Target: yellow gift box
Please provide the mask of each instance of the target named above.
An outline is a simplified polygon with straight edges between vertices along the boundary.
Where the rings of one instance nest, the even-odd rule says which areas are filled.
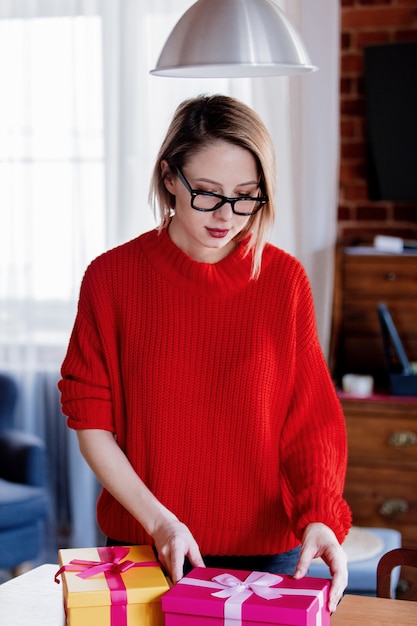
[[[64,605],[65,609],[67,626],[89,626],[96,624],[102,626],[164,626],[164,620],[161,607],[161,596],[169,589],[169,585],[150,546],[116,546],[109,548],[97,548],[63,549],[58,551],[58,556],[60,568],[55,579],[59,582],[58,576],[62,576]]]

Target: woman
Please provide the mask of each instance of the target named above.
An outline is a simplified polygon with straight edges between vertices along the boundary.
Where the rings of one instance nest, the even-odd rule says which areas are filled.
[[[98,503],[98,521],[110,544],[152,544],[174,583],[182,577],[185,568],[202,565],[268,571],[304,577],[313,557],[322,556],[333,576],[328,608],[333,612],[347,583],[346,560],[340,545],[350,526],[350,511],[342,496],[346,462],[346,437],[343,417],[317,337],[312,298],[306,274],[297,259],[265,242],[274,217],[275,162],[271,138],[258,116],[245,104],[224,95],[189,99],[178,107],[158,155],[151,185],[151,198],[160,212],[160,227],[100,256],[88,268],[82,284],[78,311],[59,385],[68,425],[77,431],[81,451],[103,486]]]

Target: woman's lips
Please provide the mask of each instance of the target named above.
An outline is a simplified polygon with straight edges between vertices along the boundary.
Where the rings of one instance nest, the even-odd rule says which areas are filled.
[[[226,237],[229,231],[228,229],[224,229],[210,228],[207,227],[207,230],[210,235],[211,236],[215,238],[222,238]]]

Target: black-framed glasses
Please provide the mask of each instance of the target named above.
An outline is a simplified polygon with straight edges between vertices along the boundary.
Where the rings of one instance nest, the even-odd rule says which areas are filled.
[[[228,202],[231,206],[233,213],[243,216],[248,216],[253,215],[259,211],[268,201],[268,197],[256,197],[242,196],[229,198],[220,194],[193,189],[185,177],[180,168],[176,167],[177,174],[184,185],[191,195],[191,207],[199,211],[206,212],[215,211]]]

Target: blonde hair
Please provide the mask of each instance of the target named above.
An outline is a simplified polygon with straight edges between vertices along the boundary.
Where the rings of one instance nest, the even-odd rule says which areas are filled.
[[[166,189],[161,170],[161,161],[166,160],[173,172],[177,168],[183,168],[189,158],[203,148],[216,141],[225,141],[248,150],[253,154],[259,171],[261,192],[270,199],[255,215],[251,216],[246,226],[235,240],[241,241],[250,235],[248,250],[253,249],[253,258],[252,277],[256,278],[260,273],[262,253],[267,240],[268,232],[275,218],[275,206],[274,202],[276,173],[274,149],[271,138],[261,119],[249,106],[234,98],[222,95],[200,96],[186,100],[177,107],[165,138],[158,153],[151,180],[149,198],[155,212],[160,218],[159,231],[167,227],[175,209],[175,197]]]

